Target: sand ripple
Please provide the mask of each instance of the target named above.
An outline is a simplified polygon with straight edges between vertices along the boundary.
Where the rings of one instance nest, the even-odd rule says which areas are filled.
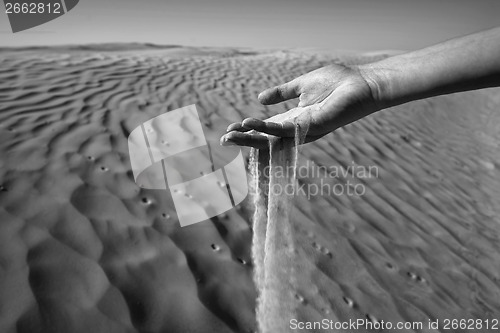
[[[126,139],[131,130],[144,121],[169,110],[196,103],[207,130],[207,139],[216,141],[229,123],[247,116],[266,117],[294,106],[292,102],[265,108],[256,101],[257,92],[330,62],[356,62],[368,59],[283,52],[240,52],[233,50],[146,48],[137,50],[45,49],[2,51],[0,65],[0,332],[255,332],[255,288],[252,280],[250,210],[249,203],[210,221],[184,228],[179,226],[171,198],[165,192],[141,189],[133,182]],[[377,179],[325,179],[333,183],[347,180],[364,185],[366,193],[359,197],[341,196],[297,196],[293,222],[302,268],[296,297],[300,320],[365,318],[388,321],[424,321],[431,319],[500,318],[500,160],[498,140],[500,132],[500,100],[498,90],[486,90],[420,101],[371,116],[303,148],[298,165],[348,166],[353,164],[378,167]],[[301,184],[318,184],[322,179],[298,174]]]

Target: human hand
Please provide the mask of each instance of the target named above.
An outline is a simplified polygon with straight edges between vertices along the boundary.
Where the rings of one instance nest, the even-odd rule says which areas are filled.
[[[376,99],[376,82],[369,76],[370,72],[364,67],[358,66],[329,65],[303,75],[287,83],[266,90],[259,94],[258,99],[264,105],[274,104],[298,97],[299,102],[297,107],[281,114],[276,115],[263,121],[253,118],[247,118],[242,121],[229,125],[227,132],[221,139],[221,145],[232,145],[249,146],[265,150],[268,146],[269,136],[286,137],[294,137],[296,124],[308,132],[304,142],[310,142],[318,139],[340,127],[359,119],[378,110]]]

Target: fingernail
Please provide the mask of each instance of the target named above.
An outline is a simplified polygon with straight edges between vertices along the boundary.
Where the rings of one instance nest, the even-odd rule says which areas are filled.
[[[221,146],[232,146],[237,145],[232,141],[228,140],[226,137],[222,137],[220,142]]]

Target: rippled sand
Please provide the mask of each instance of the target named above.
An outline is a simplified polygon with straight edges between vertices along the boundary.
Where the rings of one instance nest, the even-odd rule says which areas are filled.
[[[309,52],[259,52],[224,49],[109,45],[71,48],[0,50],[0,332],[96,332],[252,332],[256,330],[255,309],[256,291],[252,280],[250,202],[215,219],[184,228],[180,228],[169,192],[141,189],[134,183],[128,155],[127,136],[140,123],[168,111],[196,102],[209,140],[217,141],[229,123],[247,116],[266,117],[294,106],[293,102],[264,108],[255,100],[259,91],[331,62],[356,63],[382,56],[331,56]],[[434,98],[409,104],[373,115],[302,148],[299,165],[304,168],[299,184],[350,183],[363,185],[364,195],[300,195],[296,198],[292,223],[302,270],[298,273],[299,289],[292,291],[298,304],[299,320],[310,321],[326,318],[338,321],[361,318],[394,322],[454,319],[500,319],[500,90],[493,89]],[[377,178],[316,176],[311,170],[319,166],[352,166],[377,166]]]

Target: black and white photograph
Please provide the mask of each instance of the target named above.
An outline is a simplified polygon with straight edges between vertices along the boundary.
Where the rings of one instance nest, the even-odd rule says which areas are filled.
[[[500,0],[144,0],[5,0],[0,15],[0,333],[207,333],[384,332],[437,333],[500,332]]]

